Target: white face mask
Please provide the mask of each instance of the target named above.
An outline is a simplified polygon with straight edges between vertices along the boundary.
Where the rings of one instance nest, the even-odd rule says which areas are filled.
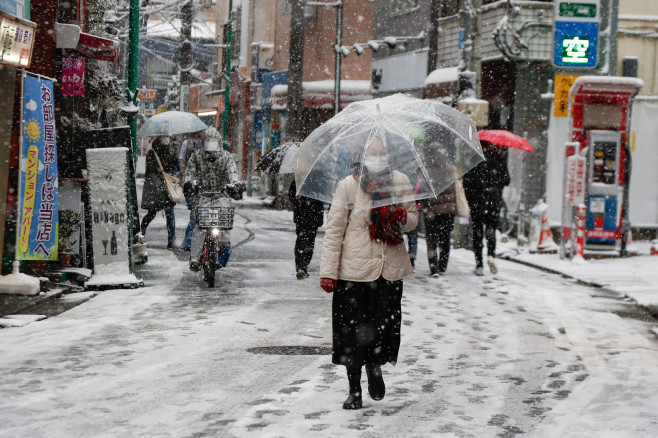
[[[161,141],[161,144],[166,145],[164,146],[170,145],[171,141],[172,140],[168,137],[162,137],[160,141]]]
[[[378,174],[385,170],[388,166],[388,161],[386,156],[367,156],[364,161],[364,165],[370,173]]]

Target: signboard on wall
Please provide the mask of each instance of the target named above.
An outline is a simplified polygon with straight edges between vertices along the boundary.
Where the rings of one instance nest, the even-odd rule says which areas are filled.
[[[21,168],[20,176],[21,180],[19,231],[19,260],[58,260],[58,181],[54,94],[52,80],[25,75],[24,80],[24,88],[22,134],[22,144],[20,156]]]
[[[572,75],[556,74],[554,78],[554,91],[553,114],[554,117],[568,117],[569,92],[574,82],[579,76],[577,75]]]
[[[400,92],[407,91],[411,93],[413,90],[420,94],[425,85],[424,82],[426,77],[428,53],[428,48],[415,51],[383,58],[373,59],[372,64],[372,68],[381,78],[377,91],[381,93],[386,92]]]
[[[140,283],[132,273],[131,262],[132,240],[130,206],[131,193],[128,188],[130,151],[127,147],[90,149],[86,150],[92,236],[94,275],[84,286],[136,285]]]
[[[553,64],[558,67],[591,68],[596,67],[598,58],[599,24],[600,14],[600,0],[577,0],[571,1],[557,0],[555,8],[554,37],[554,51]]]
[[[0,10],[0,64],[5,64],[20,67],[30,68],[31,63],[33,46],[35,38],[36,27],[35,23],[17,18]]]

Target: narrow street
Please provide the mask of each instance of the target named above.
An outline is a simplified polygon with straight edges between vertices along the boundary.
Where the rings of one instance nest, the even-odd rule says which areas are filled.
[[[227,268],[218,272],[218,287],[209,290],[198,274],[187,271],[187,253],[165,251],[164,219],[159,215],[148,230],[150,261],[137,271],[147,286],[138,290],[109,290],[64,313],[23,327],[0,331],[0,437],[148,436],[153,437],[332,437],[431,436],[488,437],[500,436],[649,437],[658,429],[658,352],[652,322],[618,315],[637,314],[623,299],[525,266],[500,260],[498,276],[474,277],[472,252],[454,249],[446,276],[429,278],[423,239],[420,244],[417,274],[404,282],[402,345],[398,365],[382,367],[388,390],[385,399],[376,403],[365,394],[363,410],[349,412],[340,408],[348,390],[343,368],[331,364],[331,297],[319,288],[318,270],[322,234],[318,238],[309,280],[295,280],[292,253],[295,235],[291,212],[244,208],[237,210],[233,256]],[[176,207],[178,242],[182,237],[188,210]]]

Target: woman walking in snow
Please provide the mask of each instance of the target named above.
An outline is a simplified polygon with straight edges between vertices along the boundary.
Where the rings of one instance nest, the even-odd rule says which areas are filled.
[[[502,149],[482,141],[482,147],[486,160],[481,162],[474,168],[465,174],[463,178],[463,184],[471,213],[473,237],[473,247],[476,263],[475,274],[481,277],[484,273],[483,268],[482,243],[483,235],[486,239],[487,245],[487,262],[492,274],[497,274],[497,267],[495,263],[496,239],[496,230],[498,226],[500,210],[503,201],[502,196],[503,187],[510,184],[510,177],[507,167],[507,157]]]
[[[320,267],[321,287],[328,293],[334,292],[332,306],[333,346],[332,363],[346,366],[349,383],[349,394],[343,405],[343,409],[358,409],[362,407],[361,374],[365,364],[368,381],[368,391],[372,399],[381,400],[385,394],[385,385],[380,366],[389,363],[396,364],[400,344],[402,279],[414,274],[403,238],[403,233],[414,229],[419,221],[415,202],[404,202],[397,205],[369,209],[370,200],[392,191],[400,196],[408,196],[412,190],[408,177],[389,168],[386,150],[381,140],[375,137],[367,147],[363,163],[364,171],[360,181],[355,173],[341,180],[337,187],[327,221]],[[357,199],[359,203],[352,210],[342,207]]]
[[[169,146],[171,139],[168,137],[159,137],[153,142],[151,150],[147,153],[145,172],[145,179],[142,196],[141,208],[147,210],[147,214],[143,218],[141,224],[141,230],[144,236],[150,223],[155,217],[158,211],[164,210],[166,219],[168,238],[167,249],[173,249],[175,238],[175,222],[174,209],[175,203],[170,199],[167,191],[162,173],[162,169],[166,172],[172,174],[175,172],[177,161]],[[158,158],[162,166],[161,169]]]

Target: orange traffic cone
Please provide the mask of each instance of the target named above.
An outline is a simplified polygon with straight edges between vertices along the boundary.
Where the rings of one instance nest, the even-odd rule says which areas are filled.
[[[554,242],[548,221],[548,219],[544,216],[541,221],[541,230],[537,246],[537,250],[543,252],[557,250],[557,244]]]

